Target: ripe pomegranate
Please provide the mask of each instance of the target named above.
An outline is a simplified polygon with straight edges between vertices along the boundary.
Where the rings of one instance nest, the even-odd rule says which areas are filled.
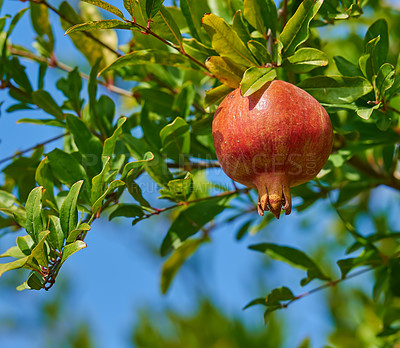
[[[314,178],[325,164],[332,149],[333,137],[332,127],[329,116],[323,107],[308,93],[292,84],[277,79],[268,83],[255,93],[247,97],[242,97],[239,88],[231,92],[220,104],[214,116],[212,128],[214,145],[218,159],[224,172],[232,179],[249,187],[256,188],[259,194],[258,212],[262,217],[265,211],[269,210],[279,219],[282,206],[287,216],[291,211],[291,197],[290,188],[306,182]]]

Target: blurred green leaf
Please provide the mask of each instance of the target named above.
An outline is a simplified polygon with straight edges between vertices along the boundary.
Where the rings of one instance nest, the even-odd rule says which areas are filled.
[[[183,0],[179,1],[182,12],[186,19],[192,37],[203,43],[207,43],[207,36],[202,27],[202,18],[204,14],[212,12],[209,7],[207,1],[189,0]]]
[[[388,25],[385,19],[378,19],[369,27],[365,36],[364,41],[365,52],[368,52],[368,48],[370,41],[378,37],[379,39],[375,47],[373,58],[373,65],[375,68],[375,74],[381,66],[381,65],[385,63],[386,61],[389,49],[389,40]]]
[[[328,59],[327,55],[323,52],[319,50],[312,48],[302,48],[293,53],[295,54],[284,59],[281,66],[286,70],[291,71],[295,73],[303,73],[308,72],[318,67],[324,66],[328,65]]]
[[[76,68],[69,72],[67,78],[62,78],[58,80],[56,85],[58,89],[62,91],[64,95],[68,98],[72,108],[78,115],[80,115],[83,102],[80,98],[80,92],[82,88],[82,79],[77,68]]]
[[[305,253],[297,249],[291,247],[274,244],[270,243],[260,243],[262,244],[252,245],[249,248],[253,250],[261,252],[267,255],[273,259],[285,262],[293,266],[307,271],[307,278],[301,281],[302,287],[315,278],[323,280],[330,280],[320,269],[312,259],[308,257]]]
[[[298,86],[299,87],[305,90],[320,102],[330,104],[345,104],[353,102],[362,96],[370,92],[373,88],[369,81],[361,77],[328,76],[315,76],[302,81]]]
[[[269,68],[260,68],[254,67],[247,70],[244,75],[242,81],[240,85],[240,89],[242,96],[246,97],[258,91],[269,82],[275,79],[277,75],[275,69]]]
[[[207,91],[206,90],[205,105],[208,106],[213,105],[222,99],[227,95],[233,90],[231,87],[225,85],[221,85],[219,86],[211,89]]]
[[[77,227],[78,221],[78,213],[77,206],[78,198],[81,188],[83,184],[83,180],[80,180],[71,186],[71,188],[67,196],[63,202],[61,206],[60,213],[60,224],[65,238],[68,238],[69,233]]]
[[[282,54],[285,57],[292,55],[295,51],[297,47],[308,39],[309,35],[309,25],[311,21],[317,13],[323,2],[323,0],[304,0],[300,5],[293,16],[289,19],[282,31],[280,35],[280,41],[283,45]]]
[[[358,66],[348,61],[348,60],[341,56],[334,56],[333,58],[337,67],[337,68],[342,75],[352,77],[360,76],[363,74],[362,73]]]
[[[236,32],[222,19],[213,14],[206,14],[203,18],[203,26],[211,39],[212,46],[219,55],[223,58],[227,58],[237,64],[242,65],[245,67],[256,66],[257,63],[248,49],[241,40]]]
[[[145,213],[144,212],[143,208],[138,205],[132,204],[118,204],[115,209],[109,216],[109,220],[111,220],[115,218],[116,217],[126,217],[139,218],[143,217]]]
[[[251,38],[249,31],[244,21],[243,15],[241,10],[237,10],[233,18],[232,27],[234,31],[235,31],[242,41],[242,42],[246,44]]]
[[[164,262],[161,273],[161,291],[164,295],[167,292],[175,276],[179,270],[188,258],[193,255],[201,244],[207,240],[205,239],[195,239],[191,240],[187,240],[171,254],[169,258]]]
[[[247,21],[262,34],[265,39],[267,38],[268,34],[268,29],[270,29],[274,37],[277,29],[277,18],[278,18],[276,6],[273,0],[244,0],[244,16]]]
[[[392,64],[386,63],[380,67],[380,68],[377,73],[377,76],[375,81],[377,100],[381,100],[384,96],[386,91],[393,86],[395,77],[395,69]]]

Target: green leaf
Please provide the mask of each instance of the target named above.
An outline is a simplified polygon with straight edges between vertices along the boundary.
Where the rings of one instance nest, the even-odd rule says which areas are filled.
[[[148,18],[153,18],[159,11],[161,7],[164,0],[146,0],[146,13]]]
[[[193,191],[193,180],[191,174],[187,173],[184,179],[179,179],[171,180],[168,184],[168,189],[164,189],[160,190],[161,197],[158,198],[164,198],[169,199],[175,201],[187,201]]]
[[[218,102],[225,97],[231,92],[234,90],[230,87],[225,85],[221,85],[221,86],[216,87],[206,91],[205,104],[205,106],[209,106],[214,104]]]
[[[102,203],[106,196],[113,192],[116,189],[121,186],[125,185],[125,183],[123,181],[119,180],[113,180],[109,185],[107,189],[97,200],[93,205],[92,207],[92,211],[93,213],[97,213],[100,208],[102,207]]]
[[[357,115],[366,120],[370,118],[374,110],[378,109],[381,106],[380,103],[371,107],[365,108],[360,108],[356,109],[356,111]]]
[[[105,187],[105,178],[106,174],[110,171],[110,167],[109,160],[110,162],[110,157],[107,157],[103,158],[103,168],[100,173],[92,178],[91,199],[92,204],[94,204],[100,196],[104,193]]]
[[[264,64],[272,63],[273,61],[271,56],[267,50],[266,46],[255,40],[251,40],[247,42],[247,46],[248,46],[253,55],[261,65],[266,65]]]
[[[31,271],[30,275],[29,275],[27,280],[16,288],[17,291],[28,290],[41,290],[43,287],[44,280],[34,271]]]
[[[125,22],[119,20],[113,19],[109,20],[105,20],[95,21],[85,23],[77,24],[71,27],[66,30],[65,35],[80,31],[90,31],[94,30],[113,29],[122,29],[131,30],[135,27],[134,26]]]
[[[133,18],[134,15],[134,1],[136,0],[123,0],[123,3],[125,8]]]
[[[81,110],[83,102],[80,98],[80,92],[82,88],[82,79],[77,68],[76,68],[69,72],[67,78],[62,78],[58,80],[56,85],[58,89],[62,91],[64,95],[68,98],[71,105],[74,111],[79,115],[81,114]]]
[[[323,0],[304,0],[297,9],[295,13],[289,20],[284,27],[279,39],[283,45],[282,54],[285,57],[292,55],[296,49],[299,45],[306,41],[309,35],[309,25],[311,21],[317,13],[323,2]]]
[[[186,209],[182,210],[173,222],[162,243],[160,251],[161,255],[164,256],[170,252],[173,248],[176,249],[188,238],[193,235],[205,225],[225,209],[226,205],[233,196],[225,196],[221,197],[216,197],[212,199],[192,204]]]
[[[369,27],[365,36],[364,41],[365,52],[369,51],[368,45],[369,46],[370,41],[378,37],[379,37],[379,41],[376,44],[374,51],[373,59],[373,63],[376,72],[386,61],[389,49],[389,42],[388,25],[385,19],[378,19]]]
[[[205,240],[205,239],[186,240],[181,246],[174,251],[168,259],[164,262],[161,273],[161,291],[164,295],[167,292],[175,276],[179,270],[188,258],[194,254],[198,248]]]
[[[369,81],[364,78],[360,77],[327,76],[314,76],[303,81],[297,86],[305,90],[320,102],[331,104],[344,104],[351,103],[367,93],[371,92],[373,88]]]
[[[178,162],[182,155],[189,153],[190,149],[190,127],[186,121],[179,117],[177,117],[174,121],[163,128],[160,133],[160,136],[163,148],[162,147],[162,152]]]
[[[342,279],[346,278],[348,273],[355,268],[363,266],[367,266],[369,265],[374,266],[382,264],[382,260],[379,255],[377,251],[373,249],[363,251],[361,255],[355,258],[342,259],[337,261],[337,265],[339,266],[342,276]]]
[[[275,79],[277,75],[275,69],[269,68],[260,68],[254,67],[249,69],[245,72],[244,76],[240,85],[240,89],[242,96],[246,97],[256,92],[262,88],[267,83]]]
[[[125,19],[122,12],[117,8],[106,2],[101,0],[81,0],[87,3],[92,4],[101,8],[111,13],[112,13],[120,18],[125,20]]]
[[[184,56],[166,51],[147,49],[149,50],[143,50],[135,51],[131,53],[125,55],[119,58],[99,72],[99,76],[109,71],[128,66],[132,65],[151,64],[149,65],[157,64],[178,67],[185,68],[189,68],[188,60]]]
[[[18,59],[19,58],[13,57],[12,59],[7,62],[7,70],[10,75],[11,75],[13,80],[29,94],[32,93],[32,87],[28,77],[25,72],[25,66],[21,65]]]
[[[256,305],[262,305],[266,306],[266,298],[262,297],[261,298],[257,298],[251,301],[245,306],[244,305],[243,310],[247,309]]]
[[[82,233],[87,233],[87,231],[91,230],[91,226],[89,224],[85,223],[81,223],[77,228],[71,231],[66,241],[67,244],[74,243],[77,239]]]
[[[16,241],[17,245],[19,248],[24,254],[25,255],[30,255],[32,250],[34,247],[35,243],[30,235],[26,235],[22,237],[22,236],[17,237]]]
[[[25,227],[27,232],[32,238],[36,243],[40,242],[39,241],[39,233],[43,231],[43,226],[41,213],[42,211],[42,204],[41,199],[42,201],[43,188],[40,186],[35,188],[31,191],[29,195],[25,206],[26,212],[26,223]]]
[[[360,69],[365,77],[367,77],[371,82],[373,77],[375,74],[376,76],[377,71],[380,67],[376,65],[376,63],[374,59],[376,52],[377,48],[377,44],[378,44],[380,40],[380,36],[379,36],[368,42],[368,43],[365,50],[366,50],[365,54],[362,55],[359,59],[359,65]]]
[[[26,256],[21,250],[18,246],[14,246],[12,247],[11,247],[6,251],[2,254],[1,253],[0,258],[9,257],[15,258],[18,259],[22,258]]]
[[[2,264],[0,264],[0,277],[6,272],[11,270],[18,269],[24,267],[29,260],[30,258],[29,256],[25,256],[25,257],[8,263]]]
[[[55,249],[61,251],[63,246],[65,237],[60,223],[60,219],[57,216],[51,215],[49,217],[49,229],[50,233],[47,240]]]
[[[49,160],[46,156],[40,163],[37,168],[35,174],[35,179],[37,183],[45,189],[44,196],[43,198],[46,200],[49,200],[57,207],[56,201],[54,195],[54,179],[51,172],[49,164]]]
[[[38,125],[54,126],[55,127],[65,128],[65,123],[58,120],[52,119],[36,119],[22,118],[17,121],[18,124],[22,123],[26,123]],[[7,110],[8,112],[10,111],[8,110]]]
[[[80,152],[85,158],[85,165],[88,169],[92,168],[92,171],[95,173],[101,170],[101,160],[102,156],[103,146],[99,138],[92,134],[84,122],[78,117],[68,114],[67,113],[66,120],[67,128],[74,138],[74,141]]]
[[[116,217],[124,217],[141,218],[143,217],[145,213],[142,207],[138,205],[132,204],[119,204],[115,210],[109,215],[109,220],[111,220],[115,218]]]
[[[221,57],[229,59],[235,63],[247,67],[258,65],[251,53],[234,30],[222,19],[213,14],[206,14],[203,18],[203,26],[211,39],[212,46],[214,49]]]
[[[90,182],[85,170],[81,164],[76,160],[74,156],[59,149],[55,149],[48,153],[47,156],[49,160],[49,164],[52,172],[54,176],[64,184],[70,187],[72,185],[78,181],[83,179],[86,185],[84,185],[82,193],[84,198],[86,202],[90,202],[90,197],[89,193],[91,187]]]
[[[61,265],[71,256],[78,251],[84,248],[86,248],[86,243],[80,240],[79,240],[67,245],[63,248],[62,259],[60,265]]]
[[[341,56],[335,56],[334,58],[333,56],[336,65],[339,71],[342,75],[347,76],[354,77],[363,75],[362,74],[362,73],[358,66],[350,62],[343,57]]]
[[[243,75],[243,71],[234,65],[230,63],[228,59],[224,59],[219,56],[210,56],[205,63],[205,64],[211,73],[222,83],[232,88],[236,88],[239,87],[240,82]]]
[[[243,224],[239,229],[236,235],[236,240],[241,240],[245,234],[246,234],[250,227],[253,222],[253,220],[249,220]]]
[[[181,34],[179,28],[174,19],[167,9],[163,6],[161,6],[160,10],[155,16],[152,21],[153,22],[151,26],[153,32],[165,39],[179,45],[181,44],[183,39]],[[158,0],[148,0],[151,1],[160,1]]]
[[[384,97],[386,91],[393,86],[395,77],[395,69],[392,64],[386,63],[380,67],[380,68],[377,74],[377,76],[375,82],[377,98],[377,100],[382,100]]]
[[[268,29],[271,29],[272,35],[275,36],[277,28],[277,18],[278,18],[276,6],[273,0],[244,0],[244,16],[248,22],[262,34],[265,39],[267,38],[268,34]]]
[[[61,206],[60,213],[60,224],[65,237],[68,238],[69,233],[76,228],[78,221],[78,215],[77,204],[78,198],[81,188],[83,184],[83,179],[73,184],[67,196],[63,202]]]
[[[196,39],[201,42],[205,42],[206,37],[208,39],[207,35],[203,32],[202,23],[202,18],[205,13],[210,13],[211,11],[206,1],[190,0],[181,0],[180,5],[182,12],[185,17],[192,37]]]
[[[238,35],[243,42],[243,43],[247,43],[251,38],[249,31],[244,21],[242,11],[238,10],[235,14],[233,18],[232,27],[233,29]]]
[[[134,180],[134,175],[128,174],[125,181],[128,191],[133,198],[138,202],[139,202],[141,206],[147,207],[151,207],[147,200],[143,197],[141,188]]]
[[[18,201],[16,197],[10,193],[6,191],[2,190],[0,190],[0,208],[11,208],[13,205],[18,203]]]
[[[299,250],[291,247],[278,245],[270,243],[260,243],[262,244],[253,245],[249,247],[250,249],[261,252],[267,255],[273,259],[285,262],[294,267],[302,269],[307,271],[307,278],[302,280],[301,284],[302,286],[316,278],[323,280],[330,280],[319,268],[312,259],[309,258],[306,254]]]
[[[147,152],[143,157],[143,159],[132,162],[127,163],[124,168],[123,172],[121,176],[121,180],[124,180],[128,173],[135,179],[139,174],[145,164],[153,160],[154,160],[154,154],[150,152]]]
[[[284,59],[281,66],[286,70],[291,71],[295,73],[305,73],[310,71],[318,67],[324,66],[328,65],[328,59],[325,53],[319,50],[312,48],[301,48],[295,52],[295,54]]]
[[[32,93],[32,98],[34,103],[40,108],[47,113],[53,115],[57,120],[62,121],[64,120],[64,114],[62,110],[54,100],[49,93],[43,90],[37,90]]]
[[[107,157],[112,158],[115,149],[115,145],[118,139],[122,132],[122,127],[125,122],[126,122],[127,118],[126,117],[122,117],[118,120],[117,127],[111,137],[105,140],[102,154],[102,158]]]

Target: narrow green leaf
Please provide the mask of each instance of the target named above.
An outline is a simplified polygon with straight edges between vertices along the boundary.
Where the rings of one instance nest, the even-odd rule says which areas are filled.
[[[262,297],[261,298],[257,298],[251,301],[245,306],[244,305],[243,310],[247,309],[256,305],[262,305],[266,306],[266,298]]]
[[[60,223],[60,219],[57,216],[51,215],[49,217],[49,230],[50,232],[48,238],[48,242],[57,250],[61,251],[63,246],[65,237]]]
[[[202,18],[204,14],[212,12],[209,7],[207,1],[189,0],[181,0],[180,5],[182,12],[185,17],[191,34],[193,38],[197,39],[199,41],[204,43],[206,38],[208,38],[202,27]]]
[[[320,102],[331,104],[344,104],[351,103],[366,94],[370,92],[373,88],[369,81],[364,78],[360,77],[329,76],[315,76],[302,81],[298,86],[299,87],[305,90]]]
[[[161,273],[161,291],[164,295],[167,292],[175,276],[184,263],[189,258],[195,253],[198,248],[206,239],[196,239],[194,240],[188,240],[184,242],[181,246],[174,251],[168,259],[164,262]]]
[[[53,174],[61,183],[65,184],[70,187],[71,186],[78,181],[83,179],[85,181],[85,185],[83,189],[83,197],[87,202],[90,201],[90,197],[89,192],[90,192],[91,184],[85,170],[81,164],[76,160],[74,156],[56,148],[54,150],[47,154],[49,160],[49,164]]]
[[[216,52],[218,52],[220,56],[231,60],[235,63],[247,67],[256,66],[257,63],[248,49],[234,30],[222,19],[213,14],[206,14],[203,18],[203,26],[210,37],[211,38],[212,46]]]
[[[61,206],[60,213],[60,224],[65,238],[68,238],[69,233],[76,228],[78,221],[78,215],[77,204],[78,198],[81,188],[83,184],[83,179],[73,184],[67,196],[63,202]]]
[[[69,72],[67,78],[62,78],[58,80],[56,85],[58,89],[62,91],[65,96],[69,99],[70,104],[77,115],[80,115],[83,101],[80,97],[80,92],[82,88],[82,79],[79,73],[78,68],[76,68]]]
[[[268,63],[272,63],[273,61],[271,56],[267,50],[266,46],[255,40],[248,40],[247,45],[250,51],[251,51],[253,55],[261,65],[264,65]]]
[[[110,157],[106,157],[104,158],[103,159],[103,168],[101,172],[97,175],[92,178],[91,199],[92,204],[94,204],[100,196],[104,193],[105,187],[105,178],[106,174],[110,171],[110,167],[109,160],[110,162]]]
[[[169,253],[172,249],[176,249],[188,238],[194,234],[224,210],[228,202],[233,196],[217,197],[212,199],[190,205],[187,209],[181,211],[177,217],[175,218],[162,243],[160,251],[161,255],[164,256]]]
[[[277,29],[277,17],[278,19],[276,4],[271,0],[244,0],[244,16],[248,22],[262,34],[264,38],[267,38],[268,32],[269,28],[270,29],[274,37]]]
[[[29,276],[27,280],[22,284],[16,288],[17,291],[28,290],[41,290],[43,287],[43,279],[34,271],[32,271]]]
[[[36,170],[35,174],[35,178],[36,182],[46,190],[44,193],[44,200],[48,199],[57,206],[56,201],[54,195],[54,179],[51,173],[51,171],[49,165],[49,161],[47,157],[45,157],[40,163]]]
[[[42,208],[42,204],[41,199],[42,201],[43,188],[40,186],[35,188],[31,191],[29,195],[25,206],[26,212],[26,226],[25,226],[27,233],[31,236],[35,243],[39,243],[39,233],[43,231],[42,217],[41,214]]]
[[[235,14],[233,18],[232,27],[234,31],[238,34],[243,43],[247,43],[251,38],[249,31],[244,21],[242,11],[238,9]]]
[[[54,116],[57,120],[62,121],[64,120],[64,114],[62,110],[54,100],[49,93],[43,90],[37,90],[32,93],[32,98],[34,103],[40,108],[44,111]]]
[[[232,64],[230,64],[229,60],[225,58],[225,59],[219,56],[213,56],[208,58],[205,64],[211,73],[222,83],[232,88],[236,88],[239,87],[240,82],[243,75],[243,71]]]
[[[289,20],[286,24],[280,36],[280,40],[283,44],[282,55],[285,57],[293,54],[296,48],[302,43],[306,41],[309,35],[309,25],[311,21],[317,13],[323,2],[323,0],[304,0],[300,5],[293,16]]]
[[[380,67],[380,68],[377,74],[377,76],[375,82],[377,98],[377,100],[381,100],[384,96],[386,91],[393,86],[395,78],[395,69],[392,64],[386,63]]]
[[[29,260],[30,257],[29,256],[25,256],[25,257],[8,263],[2,264],[0,264],[0,277],[6,272],[11,270],[18,269],[24,267]]]
[[[111,13],[112,13],[122,19],[125,20],[125,19],[122,12],[117,8],[106,2],[101,0],[81,0],[87,3],[92,4],[101,8]]]
[[[22,118],[17,121],[18,124],[22,123],[26,123],[38,125],[54,126],[55,127],[65,128],[66,126],[64,122],[54,119],[36,119]]]
[[[62,265],[68,258],[78,251],[84,248],[86,248],[86,243],[80,240],[79,240],[67,245],[63,248],[62,259],[60,264]]]
[[[368,29],[364,39],[365,52],[368,52],[369,50],[368,46],[371,41],[379,36],[379,40],[376,44],[373,57],[373,65],[375,66],[376,72],[386,61],[389,49],[389,40],[388,25],[385,19],[379,19],[373,23]]]
[[[102,154],[102,158],[107,157],[112,158],[115,149],[115,145],[118,139],[122,132],[122,127],[125,122],[126,122],[127,118],[126,117],[122,117],[118,120],[117,127],[111,137],[105,140]]]
[[[153,18],[159,11],[164,0],[146,0],[146,13],[148,18]]]
[[[85,223],[81,223],[77,228],[71,231],[66,241],[67,244],[74,243],[82,232],[86,233],[87,231],[91,230],[91,226],[89,224]]]
[[[99,138],[94,135],[88,128],[84,122],[78,117],[68,114],[67,113],[66,120],[67,128],[74,138],[74,142],[83,156],[85,156],[86,162],[86,167],[92,167],[95,173],[102,169],[101,168],[101,160],[102,156],[103,146]]]
[[[94,21],[85,23],[77,24],[73,26],[66,30],[65,35],[76,32],[81,31],[103,30],[104,29],[122,29],[131,30],[135,27],[134,26],[125,22],[119,20],[114,19],[110,20],[106,20]]]
[[[325,53],[317,49],[311,48],[301,48],[295,52],[295,54],[284,59],[281,66],[286,70],[291,71],[295,73],[305,73],[310,71],[318,67],[324,66],[328,65],[328,58]]]
[[[124,179],[128,174],[132,175],[133,179],[137,179],[136,178],[142,169],[145,164],[153,160],[154,160],[154,154],[150,152],[147,152],[143,157],[143,159],[132,162],[127,163],[124,168],[123,172],[121,176],[121,180],[125,180]]]
[[[165,6],[161,6],[159,12],[153,17],[151,27],[152,31],[164,39],[172,42],[178,45],[180,45],[183,39],[179,28],[174,19]],[[149,0],[152,1],[159,1],[157,0]]]
[[[7,69],[8,73],[12,76],[13,80],[29,94],[32,93],[32,87],[28,77],[26,73],[25,72],[25,66],[21,65],[17,57],[13,57],[12,59],[7,62]]]
[[[92,212],[95,213],[102,207],[102,203],[106,196],[113,192],[116,189],[121,186],[125,185],[125,183],[123,181],[119,180],[113,180],[109,185],[107,189],[98,199],[93,205],[92,208]]]
[[[275,69],[269,68],[260,68],[254,67],[247,70],[244,75],[242,81],[240,85],[240,90],[242,95],[246,97],[258,91],[269,82],[275,79],[277,75]]]
[[[148,49],[148,50],[135,51],[131,53],[125,55],[119,58],[99,72],[99,76],[102,75],[108,71],[132,65],[151,64],[149,65],[157,64],[185,68],[189,68],[188,60],[182,55],[169,52],[165,51]]]

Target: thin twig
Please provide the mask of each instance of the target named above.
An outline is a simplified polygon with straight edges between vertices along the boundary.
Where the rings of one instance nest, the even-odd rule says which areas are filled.
[[[48,144],[64,137],[69,134],[68,132],[63,134],[62,134],[52,138],[40,143],[33,146],[24,150],[20,151],[19,151],[15,154],[11,156],[4,158],[0,160],[0,164],[11,160],[28,152],[36,149],[40,147]]]

